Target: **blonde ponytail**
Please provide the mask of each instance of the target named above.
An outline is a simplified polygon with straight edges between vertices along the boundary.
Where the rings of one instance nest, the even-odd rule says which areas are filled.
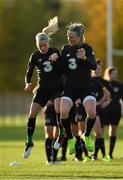
[[[46,33],[49,37],[50,36],[56,32],[59,28],[58,27],[58,17],[57,16],[55,17],[54,18],[49,20],[48,25],[47,27],[43,28],[42,33]]]
[[[44,40],[48,41],[49,40],[51,35],[55,33],[59,28],[58,27],[58,17],[57,16],[55,17],[54,18],[49,20],[48,25],[47,27],[43,28],[42,32],[38,33],[35,38],[36,38],[36,42],[38,42],[42,40]]]

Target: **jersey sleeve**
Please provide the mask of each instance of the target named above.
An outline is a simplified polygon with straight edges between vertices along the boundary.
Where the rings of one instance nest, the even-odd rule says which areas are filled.
[[[123,102],[123,83],[120,83],[120,95],[122,99]]]
[[[88,67],[92,70],[96,70],[97,66],[96,67],[96,62],[94,52],[91,46],[87,46],[87,51],[85,48],[86,52],[86,55],[87,59],[86,59]]]
[[[27,67],[27,70],[25,76],[25,83],[31,83],[31,80],[35,66],[34,58],[34,54],[33,53],[30,57]]]
[[[58,58],[56,61],[52,62],[55,68],[60,75],[62,72],[62,67],[61,69],[62,64],[61,59],[61,54],[59,50],[55,48],[54,54],[55,52],[56,54],[57,52]]]

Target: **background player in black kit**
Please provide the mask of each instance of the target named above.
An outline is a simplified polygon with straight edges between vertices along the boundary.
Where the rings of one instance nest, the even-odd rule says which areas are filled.
[[[101,76],[102,70],[102,63],[100,59],[96,59],[97,67],[97,68],[92,74],[92,88],[95,94],[95,95],[97,102],[97,109],[96,107],[97,114],[96,121],[94,126],[95,144],[95,148],[94,153],[92,157],[92,160],[97,160],[97,157],[99,149],[101,150],[103,158],[101,159],[104,161],[109,161],[109,160],[106,156],[104,140],[103,134],[104,120],[104,108],[107,104],[108,103],[109,105],[110,96],[110,92],[106,89],[109,88],[109,84],[108,81],[104,80]]]
[[[111,96],[111,101],[109,105],[105,108],[105,122],[104,122],[106,126],[109,126],[109,153],[108,158],[111,159],[113,158],[113,153],[116,141],[117,131],[117,127],[118,129],[119,122],[121,118],[121,106],[120,99],[122,99],[123,101],[123,83],[118,82],[117,78],[118,76],[118,71],[116,67],[110,67],[106,69],[104,76],[105,79],[109,81],[111,92],[110,90]]]
[[[58,150],[55,150],[53,147],[53,145],[58,135],[58,124],[55,110],[54,106],[53,101],[49,100],[45,108],[44,107],[45,112],[44,110],[45,127],[44,126],[45,132],[45,149],[47,161],[46,160],[46,165],[53,164],[57,164],[60,162],[58,161],[57,160],[57,156]]]
[[[60,102],[61,121],[64,127],[70,143],[71,149],[74,148],[74,144],[72,140],[73,137],[71,131],[69,127],[67,127],[68,116],[74,102],[79,98],[80,98],[83,104],[85,109],[88,116],[87,117],[86,130],[83,136],[83,138],[87,147],[89,151],[93,151],[94,147],[92,141],[91,141],[89,136],[95,122],[96,114],[96,100],[94,96],[92,95],[90,87],[91,77],[91,70],[95,70],[96,69],[96,65],[94,53],[92,49],[89,45],[85,43],[84,33],[84,29],[83,25],[78,23],[75,23],[68,26],[67,34],[67,38],[69,43],[63,47],[62,52],[62,60],[65,72],[66,78],[66,82],[63,95]],[[59,143],[59,139],[57,139],[57,144]],[[69,147],[69,142],[68,145]]]
[[[49,42],[49,36],[55,33],[58,29],[58,21],[57,17],[56,17],[49,21],[49,26],[45,27],[42,31],[42,32],[37,34],[36,37],[36,45],[38,49],[38,50],[33,53],[29,59],[27,71],[25,77],[25,91],[32,91],[32,86],[31,81],[34,69],[37,68],[37,72],[38,78],[37,85],[30,108],[29,116],[27,126],[27,136],[26,147],[24,152],[23,157],[26,158],[30,155],[30,151],[33,146],[33,144],[32,139],[35,127],[36,117],[39,112],[40,108],[45,106],[48,101],[51,97],[54,97],[54,102],[56,113],[59,109],[59,100],[58,95],[62,90],[62,86],[61,75],[58,68],[60,61],[60,54],[57,48],[51,48]],[[50,142],[45,142],[48,143]]]

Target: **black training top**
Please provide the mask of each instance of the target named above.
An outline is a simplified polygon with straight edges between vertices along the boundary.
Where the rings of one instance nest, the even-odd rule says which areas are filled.
[[[109,90],[110,93],[114,92],[113,91],[111,86],[110,85],[109,81],[108,81],[104,79],[100,76],[96,76],[98,77],[92,77],[101,83],[103,87],[104,87],[108,90]]]
[[[84,89],[89,87],[91,78],[91,70],[95,70],[96,69],[96,65],[94,53],[92,47],[87,44],[83,44],[82,46],[78,47],[71,46],[69,45],[65,45],[62,50],[62,60],[64,72],[66,76],[66,86],[74,90],[75,89]],[[84,60],[82,59],[77,58],[76,54],[78,49],[81,49],[79,48],[84,48],[86,52],[86,57],[88,58]]]
[[[58,49],[54,48],[49,48],[48,52],[45,54],[41,54],[41,52],[39,51],[35,51],[31,56],[28,63],[27,71],[25,77],[25,83],[31,83],[31,80],[35,66],[37,69],[37,75],[38,79],[37,83],[41,88],[45,88],[56,87],[61,86],[62,81],[61,80],[61,74],[59,70],[60,66],[60,53]],[[49,56],[53,53],[57,53],[59,57],[59,59],[57,61],[53,62],[49,61]]]
[[[111,92],[110,90],[111,96],[111,98],[114,103],[118,102],[116,103],[118,103],[121,98],[123,99],[123,84],[117,81],[109,81],[109,84],[112,90]]]
[[[92,89],[92,93],[94,94],[97,101],[98,101],[103,97],[104,93],[103,89],[104,87],[102,83],[98,80],[97,79],[96,77],[92,77],[91,85]]]

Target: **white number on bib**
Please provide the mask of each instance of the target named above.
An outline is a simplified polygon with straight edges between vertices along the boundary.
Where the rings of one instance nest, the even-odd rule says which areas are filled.
[[[71,62],[69,64],[69,68],[73,70],[77,68],[76,59],[74,58],[72,58],[67,61]]]
[[[42,64],[45,65],[44,70],[45,72],[49,72],[52,71],[53,68],[50,61],[46,61]]]

